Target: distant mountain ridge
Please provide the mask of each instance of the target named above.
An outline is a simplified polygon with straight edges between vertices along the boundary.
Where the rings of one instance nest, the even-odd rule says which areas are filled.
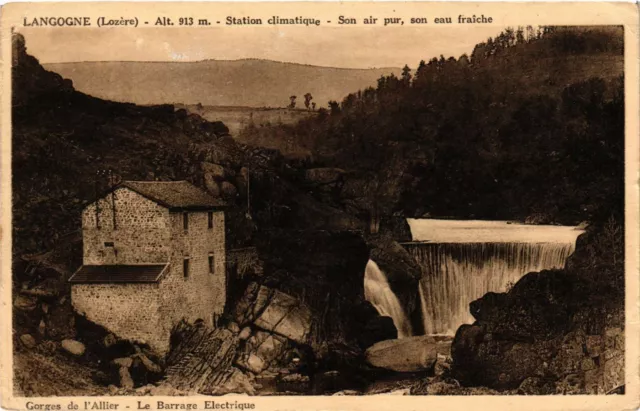
[[[145,105],[156,104],[200,104],[210,106],[283,107],[288,105],[290,95],[298,96],[297,107],[303,106],[303,95],[310,92],[318,108],[327,106],[329,100],[341,101],[349,92],[375,85],[380,75],[399,74],[400,68],[382,68],[360,69],[325,67],[258,59],[237,60],[207,60],[195,62],[132,62],[128,61],[106,62],[78,62],[42,64],[45,68],[73,81],[74,88],[87,94],[104,99]]]

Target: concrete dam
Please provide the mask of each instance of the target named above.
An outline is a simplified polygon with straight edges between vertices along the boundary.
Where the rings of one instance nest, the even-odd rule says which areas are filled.
[[[419,290],[421,317],[425,334],[432,335],[453,335],[461,324],[471,324],[474,320],[469,311],[469,304],[489,292],[504,292],[527,273],[550,269],[562,269],[575,249],[576,239],[584,231],[575,227],[543,225],[526,225],[500,221],[409,219],[413,242],[402,244],[421,268],[422,276],[419,282]],[[397,328],[399,338],[413,335],[411,324],[398,299],[389,287],[385,273],[378,268],[375,262],[370,260],[365,273],[365,297],[374,305],[381,315],[390,316]]]

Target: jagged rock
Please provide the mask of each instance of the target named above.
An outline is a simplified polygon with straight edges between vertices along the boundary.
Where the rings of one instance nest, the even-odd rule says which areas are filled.
[[[129,367],[131,367],[133,363],[133,359],[130,357],[120,357],[122,358],[117,358],[112,361],[113,364],[119,367],[131,368]]]
[[[441,352],[449,343],[437,342],[433,337],[427,336],[408,337],[407,338],[383,341],[375,344],[366,350],[365,357],[368,364],[377,367],[399,372],[412,372],[430,369],[434,364],[437,358],[439,344]]]
[[[260,357],[253,353],[246,353],[240,355],[236,360],[235,364],[242,368],[252,372],[256,374],[260,374],[266,367],[265,361]]]
[[[252,322],[258,327],[281,335],[299,343],[305,343],[310,331],[311,321],[311,313],[308,307],[293,297],[280,291],[253,283],[247,289],[243,297],[236,307],[236,318],[239,323],[244,324]]]
[[[279,358],[283,354],[286,347],[286,339],[276,335],[261,331],[257,331],[249,338],[246,344],[246,348],[251,352],[255,353],[269,363]]]
[[[451,365],[451,361],[450,357],[439,354],[437,354],[437,358],[435,363],[433,372],[435,377],[440,377],[446,374],[450,371]]]
[[[66,339],[61,342],[61,347],[67,352],[75,356],[82,356],[85,352],[86,348],[84,344],[78,341],[69,339]]]
[[[35,347],[37,343],[34,337],[29,334],[23,334],[20,338],[21,343],[27,348],[31,349]]]
[[[276,360],[283,354],[286,347],[286,341],[284,338],[261,331],[257,331],[246,342],[243,353],[237,359],[236,364],[243,368],[248,370],[256,374],[260,374],[263,370]]]
[[[603,392],[608,393],[624,385],[625,381],[624,352],[621,352],[618,356],[609,360],[605,361],[603,369]]]
[[[133,389],[134,385],[134,382],[127,367],[120,367],[119,369],[120,387],[126,389]]]
[[[152,373],[160,373],[162,372],[162,368],[149,359],[143,352],[135,354],[134,355],[135,358],[139,359],[142,364],[146,369],[148,371]]]
[[[109,383],[108,388],[110,395],[116,395],[118,391],[118,387],[112,384],[110,384]]]
[[[217,181],[221,181],[224,180],[227,174],[225,171],[224,167],[218,164],[207,162],[201,162],[201,168],[205,174],[210,176]]]
[[[239,339],[227,329],[220,328],[212,330],[205,326],[194,326],[182,322],[174,330],[173,335],[179,342],[175,348],[170,352],[167,358],[167,366],[163,383],[175,388],[180,391],[195,392],[209,392],[214,388],[227,381],[232,375],[231,365],[235,357]]]
[[[230,377],[222,384],[213,388],[208,394],[213,395],[222,395],[234,393],[235,394],[241,394],[256,395],[256,390],[251,382],[249,377],[236,368],[232,368]]]
[[[15,298],[14,303],[14,308],[25,311],[32,311],[36,308],[37,304],[37,298],[30,296],[20,294]]]
[[[241,340],[247,340],[251,335],[251,333],[252,331],[250,327],[244,327],[240,333],[239,334],[238,338]]]
[[[238,324],[235,322],[231,322],[227,325],[227,329],[232,332],[232,333],[237,334],[240,332],[240,328]]]

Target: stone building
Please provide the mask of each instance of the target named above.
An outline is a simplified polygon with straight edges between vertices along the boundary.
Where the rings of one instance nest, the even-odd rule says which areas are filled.
[[[166,182],[150,181],[125,181],[84,209],[82,216],[83,238],[83,266],[70,278],[72,303],[76,311],[91,321],[101,325],[119,337],[147,344],[160,353],[168,353],[171,328],[182,319],[192,322],[201,320],[212,327],[224,308],[226,295],[224,203],[185,181]]]

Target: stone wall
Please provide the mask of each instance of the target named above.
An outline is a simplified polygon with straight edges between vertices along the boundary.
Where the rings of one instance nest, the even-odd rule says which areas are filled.
[[[71,296],[75,310],[89,320],[103,326],[121,338],[128,339],[140,343],[148,344],[152,349],[162,354],[166,353],[169,348],[169,333],[164,320],[160,315],[160,305],[159,284],[74,284],[71,289]]]
[[[84,264],[132,264],[171,263],[159,284],[74,284],[72,288],[72,301],[77,311],[92,321],[105,327],[120,337],[146,343],[163,354],[168,350],[171,329],[182,319],[191,322],[202,319],[211,327],[223,311],[226,299],[225,217],[222,211],[213,212],[213,227],[209,228],[208,212],[188,212],[188,229],[184,230],[184,212],[173,212],[127,188],[120,188],[114,191],[116,226],[114,231],[111,194],[86,208],[83,215]],[[183,271],[183,262],[187,256],[189,260],[189,276],[185,277]],[[213,273],[209,268],[209,256],[213,256]],[[99,229],[96,220],[96,203],[98,207]]]
[[[103,264],[120,264],[163,263],[169,261],[170,249],[170,229],[169,210],[125,187],[114,190],[114,195],[116,222],[116,230],[113,229],[113,207],[111,194],[86,207],[82,215],[83,237],[83,261],[84,265]],[[96,203],[98,207],[98,215],[99,229],[96,222]]]
[[[226,298],[225,246],[224,212],[213,212],[213,228],[208,228],[208,212],[189,212],[188,231],[183,229],[183,213],[171,213],[170,217],[172,254],[171,259],[170,271],[160,284],[162,303],[161,316],[171,319],[171,325],[175,325],[182,319],[192,322],[200,319],[205,321],[207,325],[214,326],[214,319],[222,314]],[[183,262],[185,257],[189,257],[189,276],[185,279],[183,271]],[[214,258],[214,272],[209,272],[209,257],[210,253]]]

